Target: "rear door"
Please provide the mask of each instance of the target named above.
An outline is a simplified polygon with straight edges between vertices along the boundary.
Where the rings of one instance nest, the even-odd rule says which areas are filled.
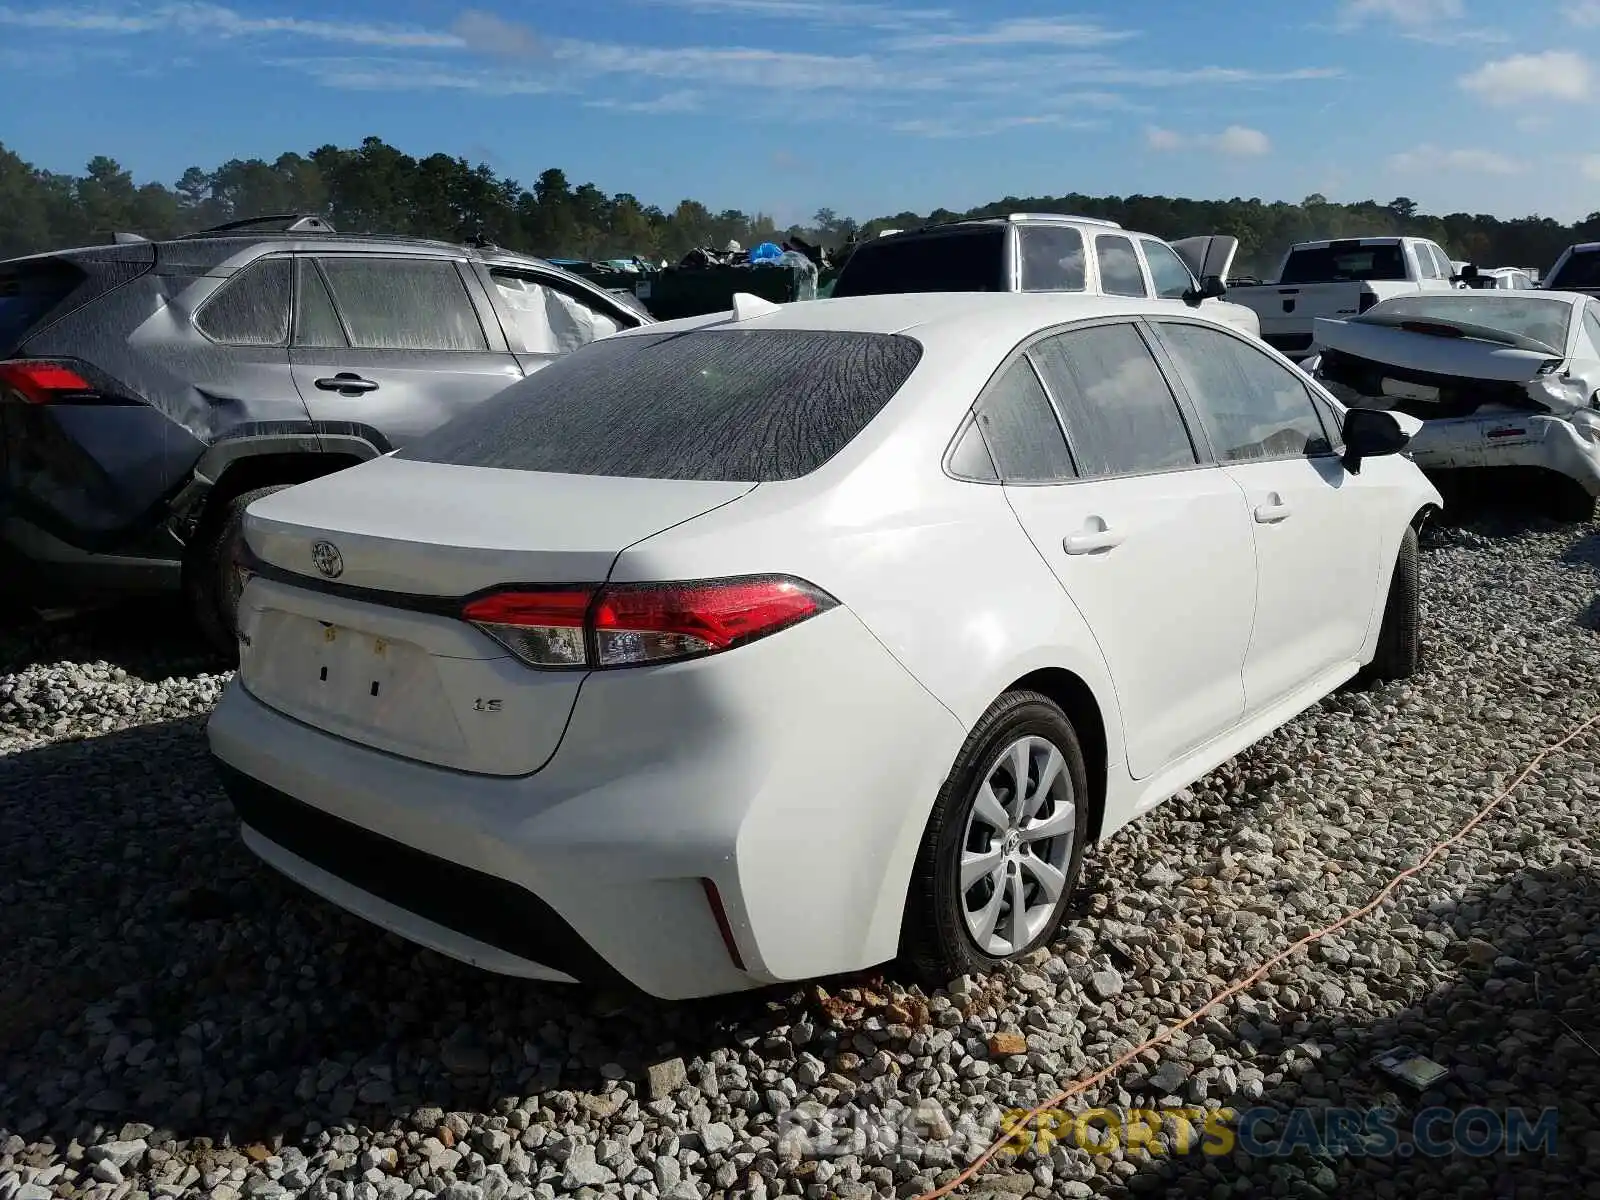
[[[322,422],[354,423],[378,434],[396,447],[470,409],[524,376],[474,272],[451,258],[369,254],[330,254],[302,257],[298,264],[294,339],[289,353],[295,382],[312,418]]]
[[[1244,712],[1243,668],[1255,598],[1255,567],[1249,520],[1239,487],[1223,470],[1202,464],[1184,417],[1136,323],[1124,321],[1081,327],[1046,337],[1017,359],[979,405],[979,418],[1014,512],[1091,628],[1109,665],[1123,718],[1128,761],[1135,778],[1147,777],[1230,728]]]
[[[1244,490],[1254,534],[1257,575],[1254,628],[1244,669],[1245,700],[1254,714],[1336,666],[1355,660],[1363,643],[1376,598],[1384,517],[1394,511],[1381,470],[1348,474],[1337,455],[1338,430],[1330,430],[1302,375],[1239,336],[1195,321],[1156,319],[1153,324],[1199,417],[1216,458]]]

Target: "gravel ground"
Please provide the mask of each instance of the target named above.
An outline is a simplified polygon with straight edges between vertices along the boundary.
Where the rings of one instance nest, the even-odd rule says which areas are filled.
[[[673,1007],[498,979],[401,943],[307,895],[258,865],[242,847],[203,758],[203,719],[224,680],[158,607],[0,634],[0,1200],[167,1197],[501,1200],[505,1195],[826,1197],[913,1196],[947,1180],[994,1135],[1003,1110],[1028,1106],[1108,1062],[1295,937],[1347,912],[1463,822],[1540,749],[1600,707],[1600,535],[1582,527],[1482,522],[1432,535],[1423,555],[1429,669],[1411,684],[1336,695],[1112,840],[1094,856],[1075,920],[1054,953],[996,980],[958,980],[931,996],[906,988],[896,973]],[[1425,1106],[1556,1109],[1555,1154],[1470,1156],[1174,1154],[1175,1125],[1150,1148],[1090,1154],[1069,1139],[996,1161],[967,1190],[1019,1196],[1600,1196],[1600,732],[1592,730],[1556,757],[1444,862],[1428,868],[1382,910],[1316,947],[1072,1106],[1395,1107],[1401,1129]],[[1454,1071],[1428,1094],[1390,1083],[1366,1064],[1375,1052],[1406,1044]]]

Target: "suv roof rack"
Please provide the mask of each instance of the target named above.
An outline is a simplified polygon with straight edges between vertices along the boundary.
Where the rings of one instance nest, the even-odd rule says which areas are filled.
[[[1111,220],[1072,214],[1048,212],[1014,212],[1009,214],[1006,219],[1015,222],[1019,221],[1048,220],[1070,221],[1084,224],[1119,229],[1123,228],[1119,223]]]
[[[186,238],[198,238],[233,233],[258,232],[270,232],[300,234],[333,234],[337,232],[325,218],[312,214],[275,214],[235,220],[182,236]]]

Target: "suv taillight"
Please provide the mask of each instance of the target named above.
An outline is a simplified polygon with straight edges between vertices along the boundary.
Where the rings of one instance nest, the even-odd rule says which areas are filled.
[[[59,399],[74,396],[94,395],[96,389],[74,366],[52,360],[21,359],[0,361],[0,390],[12,393],[28,404],[47,404]]]
[[[595,669],[666,663],[719,653],[775,633],[837,606],[836,599],[807,582],[785,576],[757,576],[721,580],[577,587],[519,588],[495,592],[467,601],[460,614],[530,666],[545,669]]]

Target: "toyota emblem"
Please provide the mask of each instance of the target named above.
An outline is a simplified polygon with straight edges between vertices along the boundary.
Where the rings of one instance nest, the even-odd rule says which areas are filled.
[[[331,579],[337,578],[342,574],[344,567],[342,556],[337,546],[326,540],[319,540],[312,545],[311,552],[313,563],[320,574]]]

